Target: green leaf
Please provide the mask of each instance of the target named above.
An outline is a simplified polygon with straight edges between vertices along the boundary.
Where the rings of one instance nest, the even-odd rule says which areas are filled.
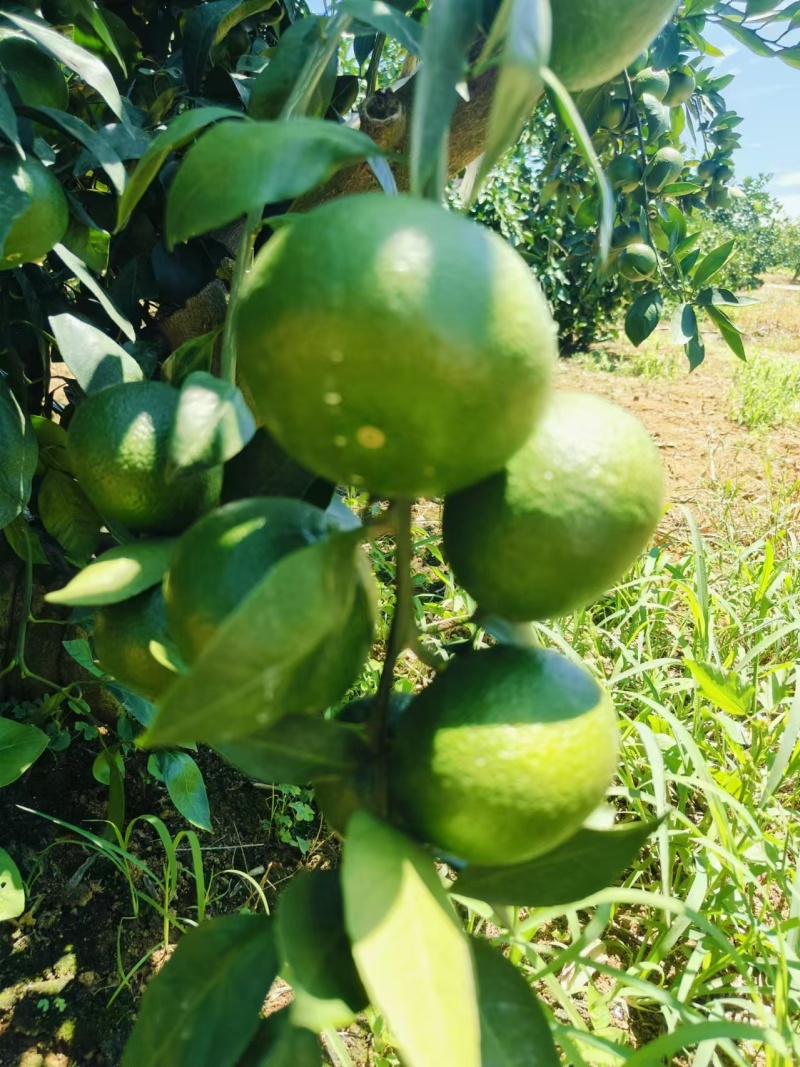
[[[70,313],[62,313],[49,317],[49,323],[62,359],[74,376],[84,393],[88,395],[109,386],[128,381],[139,381],[143,379],[143,373],[138,363],[121,346],[92,324]]]
[[[480,1033],[474,972],[469,945],[446,896],[431,857],[401,833],[364,812],[357,812],[348,825],[342,860],[342,879],[346,924],[356,965],[374,1006],[384,1014],[408,1067],[440,1067],[444,1064],[456,1064],[460,1067],[481,1067]]]
[[[261,209],[264,205],[295,198],[328,179],[343,166],[381,155],[381,151],[365,133],[325,121],[305,118],[276,122],[224,123],[207,132],[188,152],[170,189],[166,211],[166,236],[168,247],[229,223],[244,214]],[[234,169],[229,165],[232,158],[238,161]]]
[[[52,250],[73,274],[97,299],[103,309],[115,325],[132,341],[136,338],[135,329],[128,319],[118,310],[105,291],[80,259],[62,244],[56,244]]]
[[[114,547],[99,557],[82,570],[64,587],[46,594],[45,599],[50,603],[74,606],[100,606],[117,603],[129,599],[159,583],[168,569],[176,539],[154,539],[128,543]]]
[[[649,337],[659,324],[663,308],[663,302],[659,290],[652,290],[636,298],[626,315],[625,328],[626,334],[633,345],[638,347]]]
[[[759,303],[758,299],[736,294],[731,291],[723,288],[708,288],[699,293],[696,299],[697,306],[749,306]]]
[[[743,44],[751,51],[757,55],[764,57],[772,57],[776,54],[773,46],[761,38],[755,31],[743,26],[729,18],[719,18],[719,25],[723,26],[736,40]]]
[[[573,837],[550,852],[526,863],[509,867],[487,868],[469,866],[459,874],[454,890],[458,895],[487,901],[493,905],[511,905],[545,907],[562,905],[584,899],[605,888],[620,877],[632,863],[649,837],[658,828],[659,822],[642,823],[637,821],[605,832],[583,828]]]
[[[88,226],[71,216],[66,234],[62,239],[62,244],[85,265],[97,274],[103,275],[108,267],[110,243],[110,235],[107,231]]]
[[[267,728],[285,715],[324,710],[325,702],[315,708],[312,703],[329,684],[322,670],[307,678],[309,656],[346,625],[355,596],[358,578],[357,557],[360,536],[357,532],[335,535],[283,557],[225,621],[190,671],[166,692],[150,730],[141,742],[147,746],[175,745],[193,741],[228,742]]]
[[[38,455],[37,441],[30,422],[22,411],[5,379],[0,375],[0,475],[0,528],[6,527],[20,514],[30,498],[33,477],[36,470]]]
[[[33,564],[47,564],[49,561],[43,545],[40,533],[35,527],[29,524],[23,515],[19,515],[13,522],[4,527],[2,531],[12,549],[19,558],[25,561],[30,559]]]
[[[60,62],[74,71],[87,83],[97,90],[114,114],[121,118],[123,114],[121,98],[112,75],[104,63],[89,52],[75,44],[66,36],[54,30],[43,21],[4,10],[2,16],[23,31],[27,37],[37,42]]]
[[[266,918],[254,915],[232,915],[206,922],[183,936],[169,961],[147,985],[137,1021],[122,1058],[122,1067],[234,1067],[247,1047],[258,1026],[260,1011],[278,968],[271,923]]]
[[[752,686],[742,686],[736,674],[725,670],[707,662],[685,659],[684,662],[693,677],[702,696],[712,704],[731,715],[737,717],[751,715],[754,690]]]
[[[322,1056],[319,1041],[314,1034],[293,1024],[292,1020],[294,1008],[294,1001],[290,1012],[284,1009],[266,1019],[260,1020],[257,1035],[236,1067],[322,1067]]]
[[[183,29],[183,65],[186,82],[191,92],[199,93],[212,46],[224,38],[231,29],[241,21],[274,6],[277,0],[213,0],[191,8],[186,17]]]
[[[473,192],[474,196],[495,164],[507,150],[517,144],[523,127],[532,114],[544,88],[541,71],[549,63],[552,33],[552,19],[549,0],[506,0],[507,22],[505,40],[490,116],[483,158]]]
[[[90,645],[86,638],[75,638],[77,639],[64,640],[62,644],[67,653],[83,668],[96,677],[105,677],[104,672],[98,668],[94,662]]]
[[[457,88],[466,78],[468,52],[474,41],[482,10],[481,0],[437,0],[430,13],[424,34],[420,68],[415,77],[414,107],[412,112],[410,146],[410,182],[412,194],[440,198],[443,192],[448,170],[447,161],[449,128],[458,99]]]
[[[18,110],[23,114],[58,130],[84,146],[99,166],[103,168],[118,195],[122,194],[125,185],[126,175],[124,165],[107,137],[97,132],[86,123],[69,113],[55,108],[26,105],[21,105]]]
[[[228,108],[215,106],[200,108],[185,112],[173,119],[167,128],[155,138],[136,166],[118,203],[117,232],[126,225],[134,209],[170,154],[185,146],[201,131],[212,123],[226,119],[245,119],[241,113]]]
[[[16,116],[13,105],[4,87],[0,83],[0,131],[16,150],[19,156],[23,159],[23,150],[20,142]],[[0,234],[0,246],[8,230]]]
[[[47,747],[49,742],[48,736],[37,727],[0,717],[0,787],[6,786],[18,779],[38,758]]]
[[[678,197],[693,194],[701,191],[703,187],[695,183],[689,182],[676,182],[664,186],[660,191],[661,196],[667,196]]]
[[[159,752],[156,757],[161,777],[176,808],[190,823],[206,831],[211,831],[210,813],[207,793],[202,773],[194,759],[187,752]]]
[[[721,335],[729,347],[740,360],[746,361],[746,354],[741,333],[729,317],[718,306],[710,305],[705,308],[706,313],[718,328]]]
[[[7,236],[15,222],[30,207],[30,198],[21,181],[19,185],[13,181],[5,181],[0,189],[0,251],[1,253]]]
[[[278,907],[276,936],[282,960],[290,967],[292,986],[298,986],[316,999],[342,1001],[353,1014],[367,1007],[368,998],[355,967],[345,926],[342,893],[338,871],[314,871],[297,874],[281,896]]]
[[[238,454],[252,438],[256,429],[255,420],[240,391],[235,384],[223,381],[204,371],[195,371],[188,375],[182,384],[168,448],[168,465],[185,471],[205,469],[223,464]]]
[[[23,914],[25,909],[25,891],[20,873],[16,865],[7,852],[0,847],[0,922],[16,918]]]
[[[519,970],[504,957],[501,950],[491,946],[486,940],[472,939],[472,945],[478,991],[481,1033],[481,1067],[559,1067],[561,1060],[553,1040],[545,1013],[538,999]]]
[[[693,281],[696,286],[701,286],[712,278],[721,270],[734,254],[736,243],[735,239],[731,239],[704,257],[694,271]]]
[[[43,478],[37,500],[39,514],[46,531],[61,544],[70,560],[81,567],[95,551],[100,537],[102,521],[98,513],[76,481],[69,475],[50,468]]]
[[[186,341],[170,355],[161,367],[161,376],[163,380],[178,389],[189,375],[197,371],[211,372],[216,345],[221,333],[221,329],[217,329]]]
[[[289,27],[281,36],[278,46],[271,52],[268,66],[253,80],[247,109],[252,119],[259,120],[276,120],[281,118],[309,63],[324,49],[325,39],[330,30],[331,19],[316,16],[306,16]],[[326,113],[334,91],[338,66],[335,55],[329,61],[305,105],[305,114],[310,117],[321,117]]]
[[[800,69],[800,46],[796,45],[795,46],[783,48],[778,54],[778,58],[784,63],[796,69]]]
[[[315,780],[341,776],[353,770],[361,763],[368,751],[365,743],[357,732],[345,726],[319,718],[298,715],[284,717],[264,732],[238,740],[216,744],[216,748],[222,756],[252,778],[267,783],[306,785]]]
[[[697,318],[693,306],[688,303],[682,303],[676,309],[673,315],[671,325],[671,336],[674,343],[681,345],[687,344],[698,332]]]
[[[371,26],[396,41],[407,51],[415,55],[420,55],[423,36],[421,24],[405,17],[381,0],[342,0],[337,10],[340,13],[346,13]]]

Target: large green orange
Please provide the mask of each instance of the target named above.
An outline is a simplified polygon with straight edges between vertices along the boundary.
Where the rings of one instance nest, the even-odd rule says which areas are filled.
[[[653,248],[641,242],[628,245],[621,251],[617,263],[619,273],[629,281],[638,282],[651,278],[658,268],[658,257]]]
[[[553,40],[550,66],[567,88],[574,91],[600,85],[611,79],[635,60],[642,50],[648,47],[678,7],[676,0],[557,0],[552,4]]]
[[[11,31],[0,30],[0,66],[12,83],[22,103],[34,107],[49,107],[60,110],[66,110],[69,102],[69,94],[66,79],[57,61],[33,42]]]
[[[165,646],[169,640],[162,588],[157,586],[129,600],[100,609],[95,613],[94,630],[94,643],[96,656],[101,667],[120,682],[149,699],[154,700],[177,679],[177,674],[158,661],[149,649],[151,640]]]
[[[215,505],[219,496],[222,479],[222,467],[196,471],[174,470],[168,463],[169,442],[179,397],[179,392],[162,382],[122,382],[86,397],[76,412],[69,429],[68,446],[75,476],[91,501],[105,518],[125,525],[133,532],[179,532]]]
[[[0,190],[14,187],[27,198],[27,206],[14,220],[0,247],[0,271],[40,259],[60,241],[67,228],[69,217],[67,201],[59,183],[39,160],[31,156],[23,161],[11,150],[1,150],[0,155]]]
[[[199,656],[224,621],[282,558],[317,542],[339,529],[324,511],[297,499],[266,497],[236,501],[215,510],[186,531],[178,542],[164,590],[170,631],[180,653],[190,664]],[[324,706],[334,704],[351,685],[369,654],[374,632],[374,584],[365,562],[348,620],[336,637],[318,649],[297,669],[296,690],[317,694],[316,679],[324,679]],[[309,706],[320,703],[316,694]]]
[[[685,165],[683,157],[676,149],[669,146],[659,150],[653,157],[647,169],[645,180],[647,189],[652,192],[659,192],[666,186],[676,181],[680,176]]]
[[[574,834],[602,800],[615,772],[618,743],[616,716],[608,696],[584,669],[553,651],[498,647],[461,656],[414,700],[400,724],[392,754],[391,789],[396,814],[417,835],[445,855],[480,865],[508,865],[523,862],[551,849]]]
[[[669,77],[669,87],[663,99],[663,103],[668,106],[680,106],[689,101],[696,89],[696,81],[693,73],[688,69],[672,71]]]
[[[515,621],[551,618],[590,604],[623,576],[650,539],[660,517],[664,498],[664,474],[657,447],[639,421],[623,409],[591,394],[558,393],[527,443],[498,474],[480,484],[446,499],[443,518],[444,546],[459,581],[484,609]]]
[[[334,482],[357,485],[384,496],[414,497],[441,494],[470,484],[499,468],[526,438],[547,397],[556,354],[556,331],[542,292],[524,261],[497,235],[437,205],[407,197],[371,194],[337,200],[298,218],[272,238],[257,259],[236,315],[236,337],[241,369],[261,417],[280,444],[301,464]]]

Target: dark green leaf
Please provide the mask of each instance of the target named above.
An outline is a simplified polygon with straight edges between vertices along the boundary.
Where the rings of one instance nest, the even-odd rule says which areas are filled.
[[[447,148],[450,125],[458,99],[456,88],[465,78],[469,48],[474,41],[482,7],[480,0],[437,0],[430,13],[423,40],[420,70],[415,76],[414,106],[411,119],[410,172],[411,192],[417,195],[439,198],[442,194],[447,175]]]
[[[736,244],[735,239],[731,239],[704,257],[695,270],[693,277],[694,284],[699,287],[715,276],[729,260],[734,253]]]
[[[24,913],[25,905],[25,894],[24,885],[18,868],[6,851],[0,848],[0,922],[16,918]]]
[[[317,999],[342,1001],[353,1014],[367,1007],[368,999],[353,962],[349,939],[345,928],[342,893],[338,871],[316,871],[297,874],[279,899],[276,934],[281,957],[291,970],[291,983]]]
[[[140,366],[121,346],[92,324],[70,313],[63,313],[50,317],[49,322],[62,359],[74,376],[81,388],[87,395],[121,382],[143,380],[143,375]]]
[[[289,714],[323,710],[325,704],[310,708],[307,703],[329,685],[324,671],[316,671],[313,678],[306,678],[308,657],[346,625],[356,593],[358,572],[359,533],[337,534],[282,558],[222,625],[191,669],[165,695],[144,744],[163,746],[195,741],[226,742],[247,737]]]
[[[67,112],[48,107],[36,107],[23,104],[19,109],[22,114],[35,119],[64,133],[84,146],[106,173],[117,194],[121,195],[125,186],[126,174],[124,165],[105,137],[98,133],[81,120]]]
[[[185,752],[171,751],[156,754],[161,777],[176,808],[190,823],[206,831],[211,831],[209,804],[203,776],[195,760]]]
[[[472,944],[477,982],[481,1032],[481,1067],[559,1067],[561,1060],[553,1040],[544,1010],[520,971],[503,956],[500,948],[493,947],[485,940],[473,939]]]
[[[422,43],[422,28],[419,23],[405,17],[395,10],[388,8],[384,0],[342,0],[337,10],[341,13],[349,14],[373,27],[396,41],[409,52],[416,55],[420,54]]]
[[[719,22],[735,39],[746,46],[749,50],[762,57],[771,57],[775,55],[775,46],[763,40],[755,31],[743,26],[729,18],[722,17]]]
[[[61,544],[71,562],[81,567],[95,551],[100,537],[102,521],[98,513],[76,481],[68,474],[50,468],[43,478],[37,500],[39,514],[46,531]]]
[[[221,330],[217,329],[186,341],[169,356],[162,366],[161,371],[161,378],[169,384],[179,388],[187,377],[197,371],[210,372],[217,342],[220,336]]]
[[[236,384],[223,381],[204,371],[195,371],[188,375],[182,384],[169,444],[168,463],[182,470],[211,468],[220,465],[237,455],[252,438],[256,429],[255,420]]]
[[[112,75],[104,63],[89,52],[75,44],[69,37],[54,30],[43,21],[5,10],[1,16],[11,22],[24,32],[26,36],[38,43],[61,63],[73,70],[86,82],[94,88],[118,117],[122,117],[122,101]]]
[[[557,906],[581,900],[598,892],[620,877],[658,826],[658,822],[628,824],[609,831],[582,829],[575,836],[545,855],[518,866],[491,868],[468,867],[460,873],[454,891],[460,895],[488,901],[494,905]]]
[[[47,594],[45,598],[48,602],[73,606],[100,606],[117,603],[128,599],[160,583],[168,568],[176,539],[152,539],[124,544],[110,549],[78,573],[65,587]]]
[[[12,549],[19,558],[25,561],[29,559],[34,564],[47,564],[49,561],[43,545],[40,533],[28,523],[23,515],[18,515],[13,522],[4,527],[2,531]]]
[[[61,644],[74,661],[95,677],[104,677],[104,672],[98,668],[94,662],[90,645],[86,638],[75,638],[77,639],[65,640]]]
[[[15,222],[30,207],[30,199],[25,189],[13,181],[5,181],[0,188],[0,252],[1,252],[7,236]]]
[[[740,360],[746,361],[746,354],[741,333],[725,312],[715,305],[708,305],[705,309],[707,315],[714,323],[728,346]]]
[[[0,131],[16,150],[21,157],[23,152],[19,137],[16,115],[10,99],[4,87],[0,83]]]
[[[349,822],[343,853],[342,876],[346,924],[356,965],[373,1004],[385,1015],[407,1067],[427,1067],[432,1064],[456,1064],[460,1067],[481,1067],[480,1032],[474,973],[469,944],[448,902],[431,857],[407,837],[361,810]]]
[[[56,244],[52,250],[73,274],[97,299],[103,309],[112,321],[131,341],[135,340],[136,334],[133,326],[116,307],[107,294],[80,259],[63,244]]]
[[[697,306],[748,306],[759,303],[759,300],[747,296],[735,294],[729,290],[721,288],[708,288],[700,292],[697,297],[696,302]]]
[[[626,334],[633,345],[637,347],[645,341],[657,327],[660,320],[663,308],[663,303],[660,291],[652,290],[637,298],[631,306],[627,314],[625,324]]]
[[[4,378],[0,376],[0,464],[0,528],[7,526],[20,514],[30,498],[32,481],[37,465],[38,452],[37,441],[30,422],[19,406],[15,397]]]
[[[213,106],[185,112],[173,119],[167,128],[157,136],[138,163],[118,203],[117,231],[121,230],[127,223],[134,209],[169,155],[183,147],[211,123],[230,118],[244,119],[244,115],[229,108]]]
[[[696,314],[691,304],[684,303],[679,305],[673,315],[671,325],[671,336],[674,343],[681,345],[685,345],[697,334],[698,330]]]
[[[320,718],[299,715],[282,718],[266,731],[239,740],[221,743],[216,746],[221,755],[254,779],[267,783],[306,785],[314,780],[342,775],[354,769],[363,759],[367,751],[365,743],[356,732],[349,728]]]
[[[278,968],[271,924],[266,918],[253,915],[232,915],[206,922],[184,935],[169,961],[147,986],[134,1030],[123,1055],[122,1067],[233,1067],[246,1049],[258,1025],[260,1011]]]
[[[7,786],[21,776],[38,758],[48,745],[48,736],[37,727],[0,717],[0,787]]]
[[[71,216],[67,231],[62,240],[62,244],[85,265],[97,274],[104,274],[108,266],[110,242],[110,234],[104,230],[90,227]]]
[[[248,112],[255,120],[276,120],[282,117],[284,110],[309,63],[323,48],[326,34],[330,31],[330,19],[316,16],[308,16],[297,21],[283,34],[265,69],[260,72],[254,80],[249,97]],[[322,117],[326,112],[332,97],[336,81],[338,65],[334,56],[305,104],[305,114],[310,117]]]
[[[341,167],[381,154],[372,139],[359,131],[319,120],[296,118],[288,121],[233,124],[222,124],[207,132],[189,151],[171,187],[167,203],[166,228],[168,246],[172,248],[177,243],[227,224],[244,214],[260,209],[265,205],[297,197],[329,178]],[[231,170],[230,159],[237,159],[237,166]]]
[[[293,1024],[286,1009],[262,1019],[253,1041],[236,1067],[322,1067],[321,1049],[317,1036]]]
[[[190,8],[183,29],[183,62],[185,78],[191,92],[197,93],[201,90],[203,76],[208,63],[210,48],[220,40],[239,22],[273,6],[277,0],[213,0]]]
[[[300,465],[288,455],[263,427],[257,430],[253,438],[243,450],[226,465],[223,492],[223,502],[255,496],[282,496],[303,498],[317,479],[315,474]]]

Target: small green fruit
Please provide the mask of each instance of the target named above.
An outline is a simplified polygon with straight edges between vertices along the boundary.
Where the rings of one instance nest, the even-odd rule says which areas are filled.
[[[672,72],[669,76],[669,86],[663,100],[664,104],[671,107],[680,106],[686,103],[694,93],[696,88],[696,82],[694,76],[687,71],[679,70]]]
[[[646,280],[652,277],[656,270],[658,265],[657,255],[651,247],[643,243],[636,243],[625,248],[619,256],[618,267],[620,274],[629,281],[637,282]]]
[[[606,169],[607,178],[613,187],[625,192],[631,192],[639,186],[642,176],[641,164],[632,155],[621,155],[612,160]]]
[[[658,71],[651,68],[645,68],[633,79],[632,86],[634,94],[639,99],[646,94],[655,97],[658,101],[663,101],[670,87],[670,75],[665,71]]]
[[[666,147],[658,151],[653,158],[645,176],[645,180],[648,191],[656,193],[661,191],[664,187],[675,181],[680,175],[684,166],[684,159],[678,151],[671,147]]]

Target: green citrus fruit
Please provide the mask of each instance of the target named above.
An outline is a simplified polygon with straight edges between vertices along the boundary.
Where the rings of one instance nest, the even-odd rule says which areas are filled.
[[[95,615],[94,630],[95,653],[101,668],[127,687],[154,701],[178,676],[154,657],[150,649],[151,640],[163,645],[170,643],[161,586],[157,586],[130,599],[98,610]]]
[[[639,53],[651,43],[676,10],[676,0],[557,0],[552,6],[553,38],[550,66],[569,90],[575,90],[594,87],[608,81],[636,60]]]
[[[613,778],[618,751],[618,729],[614,709],[607,695],[587,671],[556,652],[502,647],[461,655],[414,700],[401,723],[391,753],[391,794],[395,813],[418,836],[447,856],[482,865],[513,865],[545,853],[573,835],[602,800]]]
[[[665,187],[679,178],[684,167],[684,160],[681,154],[675,149],[671,147],[666,147],[661,149],[656,153],[651,161],[645,176],[646,188],[651,192],[659,192]]]
[[[436,495],[470,484],[500,467],[524,440],[546,400],[556,353],[555,327],[542,292],[525,262],[492,232],[432,203],[403,196],[366,195],[337,200],[296,219],[269,241],[252,270],[235,319],[240,367],[262,419],[278,441],[298,462],[334,482],[362,486],[380,495],[407,497]]]
[[[638,187],[642,179],[642,168],[640,162],[631,155],[624,154],[616,157],[609,163],[606,169],[606,174],[609,181],[615,188],[619,188],[624,192],[631,192]]]
[[[601,121],[601,125],[608,130],[616,130],[621,127],[625,119],[627,112],[627,104],[625,100],[615,97],[611,97],[606,103],[602,112]]]
[[[124,382],[101,390],[86,398],[76,412],[69,429],[68,446],[74,472],[83,490],[105,518],[125,525],[133,532],[179,532],[215,505],[219,495],[222,478],[222,467],[199,471],[172,471],[168,464],[169,441],[179,397],[178,391],[161,382]]]
[[[0,188],[10,189],[13,185],[27,197],[27,205],[14,221],[0,246],[0,271],[40,259],[60,241],[67,228],[69,217],[67,201],[59,183],[42,163],[31,155],[23,162],[15,153],[0,150]]]
[[[658,264],[657,255],[651,247],[643,243],[630,244],[621,253],[618,260],[618,268],[621,275],[628,280],[636,282],[649,279],[655,273]]]
[[[66,79],[57,61],[31,41],[12,32],[0,30],[0,66],[12,83],[22,103],[34,107],[48,107],[60,110],[67,110],[69,102],[69,94]]]
[[[641,229],[639,223],[631,222],[619,226],[614,229],[612,237],[612,249],[618,249],[623,248],[636,243],[641,243],[642,239]]]
[[[694,75],[687,71],[678,70],[670,73],[668,90],[663,98],[663,103],[668,106],[680,106],[688,102],[697,87]]]
[[[334,520],[322,510],[300,500],[273,497],[242,500],[222,506],[196,523],[181,538],[175,550],[165,588],[167,615],[175,644],[187,662],[194,662],[226,619],[279,561],[289,554],[312,545],[339,529]],[[348,620],[336,637],[317,649],[297,668],[294,692],[309,695],[307,703],[316,709],[334,704],[354,681],[369,653],[374,631],[374,597],[372,579],[365,562]],[[322,679],[323,697],[319,697],[318,679]]]
[[[619,580],[648,542],[660,518],[664,496],[664,473],[657,448],[639,421],[620,407],[592,395],[567,392],[557,394],[526,445],[507,465],[505,470],[480,484],[446,498],[443,518],[444,546],[456,576],[483,609],[515,621],[551,618],[588,605]]]
[[[632,87],[636,97],[640,98],[646,94],[656,98],[662,102],[668,91],[670,84],[670,77],[667,71],[650,68],[645,68],[634,77]]]
[[[714,178],[720,162],[714,158],[702,160],[699,164],[697,170],[698,178],[704,181],[708,181]]]
[[[724,184],[730,181],[734,175],[734,170],[732,166],[728,164],[722,164],[714,171],[713,178],[714,182],[718,184]]]

